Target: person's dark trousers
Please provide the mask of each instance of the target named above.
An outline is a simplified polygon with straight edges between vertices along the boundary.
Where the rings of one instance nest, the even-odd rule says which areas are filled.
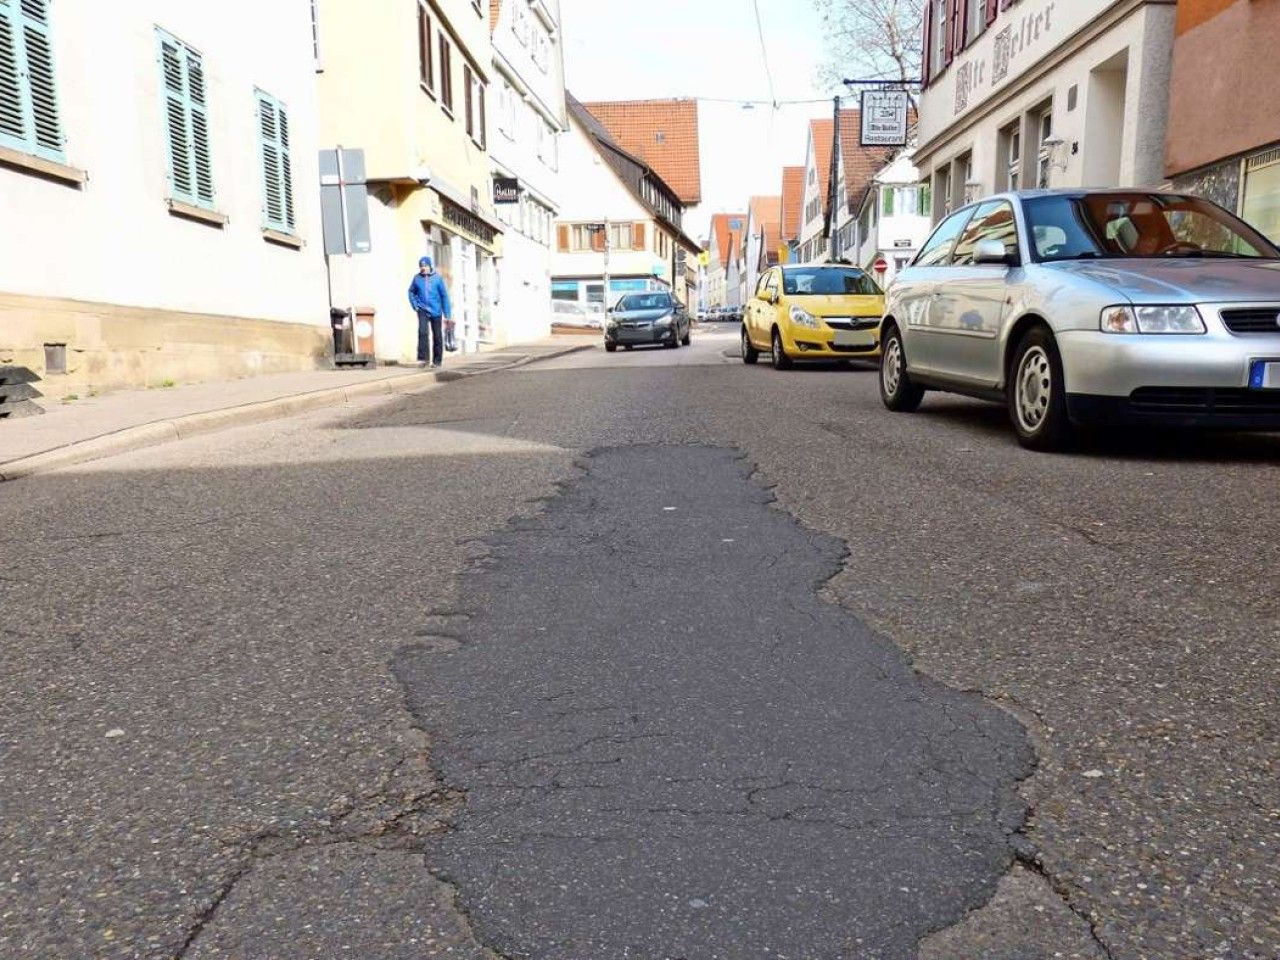
[[[438,367],[442,364],[443,354],[442,316],[432,315],[425,311],[418,310],[418,335],[417,358],[420,362],[425,362],[428,358],[429,353],[433,363]]]

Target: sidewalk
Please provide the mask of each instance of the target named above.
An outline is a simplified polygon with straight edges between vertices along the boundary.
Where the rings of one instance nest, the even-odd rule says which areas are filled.
[[[423,391],[444,382],[498,371],[590,348],[596,340],[585,343],[575,338],[551,337],[541,341],[509,347],[496,352],[449,358],[441,371],[411,367],[383,367],[371,370],[320,370],[143,390],[121,391],[70,402],[38,401],[46,411],[45,415],[0,421],[0,482],[206,432],[293,415],[308,410],[347,403],[358,398]]]

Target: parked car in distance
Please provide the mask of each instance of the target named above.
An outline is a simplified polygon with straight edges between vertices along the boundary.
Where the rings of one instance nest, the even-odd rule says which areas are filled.
[[[629,350],[638,345],[665,345],[668,349],[691,344],[691,324],[687,311],[671,294],[664,292],[628,294],[620,298],[608,315],[605,325],[605,350],[614,353],[620,345]]]
[[[594,305],[571,301],[552,301],[552,327],[558,327],[587,330],[601,330],[604,325],[604,313]]]
[[[889,289],[883,325],[882,400],[891,411],[915,411],[927,389],[947,390],[1006,403],[1019,442],[1032,449],[1053,450],[1069,444],[1076,429],[1085,425],[1157,425],[1255,430],[1280,430],[1280,250],[1257,230],[1211,202],[1193,196],[1131,189],[1030,191],[997,195],[945,217],[910,266],[901,271]]]
[[[747,305],[741,329],[741,353],[744,363],[755,364],[762,353],[768,354],[775,369],[788,369],[795,360],[826,360],[873,359],[879,355],[879,327],[884,305],[883,291],[866,272],[854,266],[821,264],[772,267],[761,276],[753,296]]]

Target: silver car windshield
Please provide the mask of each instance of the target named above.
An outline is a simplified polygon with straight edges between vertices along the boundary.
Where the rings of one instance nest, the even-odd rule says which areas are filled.
[[[648,295],[633,295],[624,297],[620,300],[616,309],[621,312],[662,309],[666,309],[671,306],[671,298],[666,294],[650,294]]]
[[[1277,248],[1254,229],[1216,205],[1197,198],[1170,194],[1135,192],[1035,197],[1024,200],[1024,209],[1035,258],[1042,262],[1089,259],[1211,257],[1220,258],[1280,259]]]

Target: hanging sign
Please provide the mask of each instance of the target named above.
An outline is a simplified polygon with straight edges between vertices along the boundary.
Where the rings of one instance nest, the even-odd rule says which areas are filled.
[[[861,133],[860,142],[862,146],[905,146],[907,141],[910,98],[905,90],[867,90],[862,92],[861,107]]]
[[[513,204],[519,202],[521,189],[517,178],[506,178],[494,177],[493,182],[493,203],[498,204]]]

